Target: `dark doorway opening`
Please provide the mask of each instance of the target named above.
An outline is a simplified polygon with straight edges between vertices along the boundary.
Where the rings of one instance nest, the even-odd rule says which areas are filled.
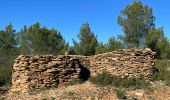
[[[79,65],[77,66],[81,69],[80,72],[79,79],[82,81],[87,81],[90,76],[90,72],[88,68],[84,67],[78,59],[74,59],[74,62]]]

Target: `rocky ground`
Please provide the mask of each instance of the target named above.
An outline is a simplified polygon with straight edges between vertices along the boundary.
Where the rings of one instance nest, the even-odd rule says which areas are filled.
[[[7,100],[119,100],[117,96],[117,92],[115,91],[120,90],[114,87],[100,87],[93,84],[89,82],[84,82],[86,83],[71,85],[73,86],[64,86],[62,87],[49,89],[37,91],[32,92],[23,94],[13,94],[9,92],[6,93],[0,96],[0,100],[2,99]],[[125,95],[127,100],[170,100],[170,88],[164,85],[164,83],[160,82],[154,82],[152,86],[153,89],[154,87],[154,90],[150,91],[148,89],[148,91],[141,89],[120,89],[126,91]]]

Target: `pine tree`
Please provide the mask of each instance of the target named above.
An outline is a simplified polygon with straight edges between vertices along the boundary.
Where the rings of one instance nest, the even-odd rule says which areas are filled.
[[[117,39],[116,39],[113,37],[111,37],[111,39],[110,37],[107,45],[107,49],[109,52],[114,51],[118,49],[120,49],[124,47],[122,43]]]
[[[19,49],[22,54],[62,54],[67,50],[68,46],[67,42],[66,44],[60,32],[54,29],[49,29],[45,27],[41,27],[39,23],[36,23],[34,24],[28,28],[26,28],[26,26],[22,29],[21,30],[17,35],[17,39],[19,44]]]
[[[105,45],[101,42],[97,45],[96,49],[96,53],[94,54],[101,54],[107,52],[107,48],[106,45]]]
[[[14,58],[16,57],[18,53],[17,50],[17,45],[15,39],[15,29],[14,31],[13,26],[11,23],[4,28],[6,29],[1,30],[0,33],[0,85],[9,84],[11,83],[11,81],[12,67]]]
[[[152,51],[156,52],[156,58],[161,59],[165,59],[170,58],[170,43],[168,39],[167,40],[167,36],[166,38],[164,34],[163,28],[160,28],[156,29],[155,26],[147,36],[146,44],[147,46],[148,47],[152,49]]]
[[[73,38],[74,47],[76,54],[87,55],[85,56],[90,55],[94,55],[95,53],[95,49],[98,43],[97,39],[93,32],[92,33],[90,27],[88,23],[86,23],[82,25],[80,29],[80,34],[79,32],[78,37],[80,40],[79,44],[78,42],[76,42]]]
[[[126,47],[134,47],[141,48],[146,46],[146,37],[147,35],[151,30],[154,26],[154,22],[155,18],[152,13],[152,9],[147,6],[148,5],[143,5],[142,2],[138,1],[134,1],[133,4],[129,5],[127,5],[125,9],[121,11],[121,13],[118,17],[118,24],[121,26],[124,33],[124,35],[119,36],[122,41],[126,44]]]

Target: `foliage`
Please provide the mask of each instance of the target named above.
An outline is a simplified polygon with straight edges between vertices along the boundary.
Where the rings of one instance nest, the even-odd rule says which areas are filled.
[[[109,52],[114,51],[118,49],[119,49],[123,48],[123,44],[117,39],[113,37],[111,37],[111,39],[110,37],[107,45],[107,49]]]
[[[95,54],[101,54],[107,52],[107,48],[106,45],[105,45],[101,42],[102,43],[98,43],[98,45],[97,45]]]
[[[158,54],[159,52],[160,56],[158,56],[158,58],[163,59],[169,59],[170,57],[170,43],[168,39],[167,38],[163,38],[161,42],[158,42],[157,46],[157,50],[156,50]]]
[[[7,62],[11,64],[7,65],[2,66],[1,64],[0,69],[0,86],[3,85],[11,85],[11,81],[12,71],[12,63],[9,61]]]
[[[51,97],[51,100],[56,100],[56,97]]]
[[[36,23],[34,24],[28,28],[26,28],[26,26],[17,34],[17,38],[20,52],[22,53],[20,54],[62,54],[67,50],[68,46],[68,44],[66,44],[61,34],[61,33],[54,29],[48,29],[45,27],[41,27],[39,23]]]
[[[118,39],[111,37],[106,44],[101,43],[103,42],[98,43],[97,38],[91,30],[89,24],[87,23],[82,24],[78,37],[80,41],[78,42],[73,39],[74,46],[70,47],[65,41],[63,37],[59,31],[53,28],[49,29],[43,25],[43,27],[38,23],[33,24],[29,27],[24,26],[20,31],[16,33],[11,23],[4,28],[5,29],[0,30],[0,85],[7,84],[11,84],[11,77],[13,61],[18,55],[23,54],[54,54],[52,55],[62,54],[68,50],[69,54],[79,54],[88,56],[91,55],[103,53],[113,51],[121,48],[128,47],[136,47],[140,48],[145,47],[151,48],[152,50],[156,52],[156,59],[170,59],[170,42],[164,34],[163,28],[156,28],[154,24],[155,18],[152,13],[152,9],[146,5],[143,5],[141,1],[134,1],[131,5],[127,5],[125,9],[123,9],[118,17],[118,24],[123,27],[124,35],[119,35]],[[121,78],[104,73],[102,73],[95,77],[91,77],[91,81],[100,85],[109,85],[121,87],[137,87],[137,88],[146,86],[146,82],[142,79],[131,79]],[[157,60],[156,65],[158,69],[155,75],[157,80],[163,80],[170,84],[169,73],[167,69],[169,65],[169,62],[164,60]]]
[[[79,80],[81,79],[74,78],[69,81],[70,82],[65,83],[65,86],[72,86],[73,85],[83,83]]]
[[[156,29],[155,26],[147,36],[146,44],[148,48],[149,46],[154,52],[156,50],[157,42],[160,42],[164,36],[163,37],[164,33],[163,35],[163,29],[162,28]]]
[[[95,75],[93,78],[93,76],[88,79],[91,81],[91,82],[101,86],[107,86],[111,85],[113,80],[113,76],[110,74],[106,72],[102,72],[104,73],[98,73],[96,77]]]
[[[86,56],[90,55],[94,55],[95,53],[95,49],[98,43],[97,39],[93,32],[92,33],[90,27],[88,23],[86,23],[82,25],[80,29],[80,34],[79,32],[78,37],[80,40],[79,44],[78,42],[76,42],[73,38],[74,47],[74,51],[75,49],[76,54],[86,55]]]
[[[39,23],[36,23],[29,27],[24,26],[24,28],[22,28],[20,32],[16,33],[11,23],[5,27],[5,29],[0,31],[0,84],[9,84],[11,83],[11,79],[12,67],[14,58],[20,54],[62,54],[67,50],[68,46],[67,42],[66,44],[65,42],[61,34],[61,33],[54,29],[48,29],[45,27],[41,27]]]
[[[92,77],[89,79],[91,82],[100,86],[111,86],[123,88],[136,88],[134,89],[144,88],[144,89],[148,88],[148,83],[142,78],[123,78],[116,76],[114,76],[110,74],[107,72],[103,72],[99,74],[96,75],[98,76]]]
[[[15,35],[15,29],[14,31],[13,27],[11,23],[5,27],[5,29],[0,31],[0,85],[9,84],[11,83],[11,78],[12,68],[12,64],[13,60],[18,53],[16,48],[17,44],[16,46]]]
[[[129,5],[127,5],[125,9],[122,10],[120,15],[118,17],[118,24],[123,27],[122,28],[124,32],[124,35],[120,35],[119,37],[126,45],[126,47],[145,47],[145,43],[147,34],[148,34],[154,25],[154,22],[155,18],[152,13],[152,9],[147,6],[148,5],[143,5],[141,1],[134,1],[133,4]]]
[[[116,89],[116,92],[117,98],[123,100],[121,99],[126,99],[126,95],[125,97],[126,91],[118,89],[117,91]]]
[[[110,39],[109,37],[108,43],[104,44],[101,42],[100,44],[99,42],[96,48],[96,53],[94,54],[101,54],[102,53],[115,51],[115,50],[123,48],[125,46],[121,43],[122,42],[117,39],[113,37],[111,37]]]
[[[1,80],[0,78],[0,86],[1,86],[6,84],[5,79],[2,78],[2,76],[0,76]]]
[[[161,80],[167,82],[169,85],[170,81],[170,61],[166,60],[156,60],[156,64],[155,65],[157,69],[156,73],[155,74],[155,80]]]
[[[49,100],[45,97],[43,98],[41,99],[43,100]]]
[[[156,51],[156,58],[163,59],[170,58],[170,44],[168,40],[164,35],[163,28],[157,28],[159,29],[153,28],[149,34],[148,33],[146,43],[147,47],[151,48],[155,53]]]
[[[70,47],[69,48],[68,53],[71,55],[75,55],[76,53],[76,51],[75,51],[73,46],[72,46]]]

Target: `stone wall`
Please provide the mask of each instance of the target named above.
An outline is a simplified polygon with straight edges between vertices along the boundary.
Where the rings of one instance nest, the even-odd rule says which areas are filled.
[[[40,89],[46,87],[57,87],[57,86],[69,81],[74,78],[80,79],[83,77],[81,73],[86,69],[85,67],[81,66],[80,62],[76,58],[67,56],[67,57],[61,55],[59,56],[46,55],[42,56],[36,56],[38,55],[32,56],[24,56],[22,55],[15,59],[13,69],[12,83],[12,87],[11,91],[13,92],[18,91],[25,92],[31,90]]]
[[[154,72],[155,69],[154,64],[155,63],[154,58],[155,53],[153,52],[149,49],[123,49],[115,51],[111,52],[108,52],[103,54],[95,55],[95,56],[90,58],[90,69],[91,73],[99,73],[105,71],[109,72],[113,75],[119,76],[122,77],[126,77],[131,78],[136,77],[143,77],[147,79],[152,79]]]
[[[14,92],[25,92],[30,90],[39,89],[46,87],[56,87],[68,82],[72,79],[75,78],[83,80],[87,80],[90,75],[95,75],[96,73],[100,73],[104,71],[110,72],[111,74],[122,77],[129,77],[127,78],[136,77],[141,77],[141,76],[147,79],[151,79],[154,73],[154,53],[149,49],[121,49],[121,50],[100,54],[93,56],[70,55],[65,56],[61,55],[57,56],[47,55],[40,56],[36,55],[31,55],[27,56],[22,55],[15,59],[13,69],[12,83],[12,87],[11,91]]]

